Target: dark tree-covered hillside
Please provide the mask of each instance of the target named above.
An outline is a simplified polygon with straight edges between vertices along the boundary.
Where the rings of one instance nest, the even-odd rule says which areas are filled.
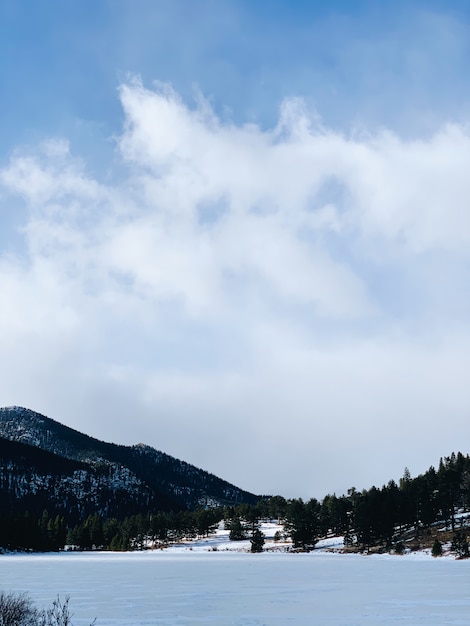
[[[143,512],[153,510],[169,511],[191,509],[201,506],[215,506],[229,504],[256,503],[259,497],[243,490],[212,474],[145,445],[123,446],[97,440],[33,411],[19,407],[0,408],[0,436],[13,442],[28,445],[27,458],[31,457],[31,464],[37,456],[34,450],[51,453],[51,467],[60,467],[61,459],[77,462],[85,473],[80,482],[84,487],[89,486],[87,498],[83,498],[83,510],[77,509],[83,520],[90,512],[99,512],[111,516],[120,515],[118,501],[127,499],[127,513]],[[48,474],[46,458],[43,454],[44,463],[37,470],[37,474]],[[87,501],[94,502],[95,511],[91,511],[86,508]],[[35,498],[38,502],[37,507],[44,507],[41,498]],[[22,496],[27,498],[25,482]],[[62,483],[63,491],[67,492],[67,483]],[[3,464],[4,470],[8,473],[8,464]],[[12,447],[9,453],[14,454]]]

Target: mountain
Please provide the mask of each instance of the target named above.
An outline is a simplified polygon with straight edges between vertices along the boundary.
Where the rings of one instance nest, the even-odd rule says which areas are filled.
[[[79,432],[45,416],[28,409],[17,406],[0,408],[0,507],[11,512],[47,508],[76,519],[81,519],[91,513],[99,512],[106,516],[121,516],[139,512],[193,509],[198,506],[253,504],[259,500],[258,496],[242,490],[216,476],[146,445],[125,446],[104,442]]]
[[[4,514],[12,515],[27,511],[38,516],[45,508],[72,521],[77,521],[98,511],[106,517],[115,516],[119,517],[128,512],[139,512],[146,507],[160,508],[167,503],[158,499],[153,491],[126,468],[115,465],[94,465],[68,459],[39,448],[0,437],[0,511]]]

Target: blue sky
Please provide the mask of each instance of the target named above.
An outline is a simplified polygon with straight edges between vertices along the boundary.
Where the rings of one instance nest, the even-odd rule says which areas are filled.
[[[427,129],[423,116],[434,118],[462,119],[470,94],[464,71],[469,56],[468,5],[464,2],[263,2],[152,2],[148,0],[103,2],[53,1],[46,3],[3,1],[0,8],[2,62],[0,83],[3,96],[2,137],[7,149],[17,144],[19,131],[24,142],[44,133],[71,133],[77,141],[93,140],[97,132],[105,139],[119,127],[121,112],[116,97],[116,87],[129,73],[141,75],[144,81],[169,81],[182,96],[190,98],[197,84],[221,112],[227,108],[237,121],[253,120],[267,126],[276,122],[280,99],[293,95],[306,98],[327,122],[347,128],[356,123],[397,127],[414,134]],[[83,134],[82,123],[92,136]]]
[[[163,1],[137,0],[48,2],[0,1],[0,220],[0,288],[4,296],[0,325],[4,356],[0,374],[0,405],[22,404],[104,439],[133,444],[142,440],[256,492],[317,497],[399,478],[405,465],[415,474],[462,445],[470,434],[468,393],[470,228],[468,167],[470,160],[469,8],[467,2],[403,2]]]

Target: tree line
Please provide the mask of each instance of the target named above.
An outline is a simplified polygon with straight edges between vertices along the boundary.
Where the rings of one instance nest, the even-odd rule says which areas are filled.
[[[206,536],[213,531],[223,516],[223,509],[205,509],[201,508],[194,511],[160,512],[153,514],[138,514],[119,519],[113,517],[107,518],[98,513],[87,516],[82,522],[68,526],[63,516],[50,514],[46,509],[40,516],[26,512],[22,515],[0,516],[0,545],[6,550],[57,551],[63,549],[66,545],[83,550],[99,549],[110,550],[132,550],[141,549],[150,544],[161,546],[186,538],[194,538],[198,536]]]
[[[332,535],[344,536],[346,546],[362,550],[376,546],[399,551],[403,535],[411,533],[416,538],[428,532],[432,525],[439,522],[454,533],[454,541],[461,556],[466,556],[468,549],[467,539],[462,530],[464,518],[457,513],[470,508],[470,457],[459,453],[441,459],[437,470],[433,467],[423,474],[412,479],[407,468],[398,484],[392,480],[380,488],[374,486],[359,492],[354,488],[349,489],[346,495],[339,496],[329,494],[320,500],[285,499],[281,496],[264,497],[255,504],[243,504],[233,507],[202,508],[172,512],[160,511],[134,515],[120,519],[95,513],[76,523],[55,512],[44,511],[41,515],[26,512],[21,515],[0,515],[0,545],[5,549],[46,551],[62,549],[67,544],[78,549],[132,550],[163,546],[179,540],[206,536],[213,532],[221,520],[225,520],[232,540],[251,539],[253,551],[261,551],[264,541],[259,527],[262,519],[275,519],[284,525],[284,538],[290,538],[294,550],[308,550],[313,548],[319,539]]]
[[[303,550],[313,549],[318,540],[330,536],[344,536],[345,545],[361,550],[366,550],[377,546],[398,551],[403,548],[402,541],[404,536],[418,538],[429,533],[432,526],[438,522],[453,533],[453,547],[460,556],[468,555],[468,544],[464,530],[466,518],[458,513],[470,510],[470,456],[460,453],[441,458],[437,470],[432,466],[424,473],[412,479],[407,467],[398,484],[392,480],[380,488],[374,486],[359,492],[353,486],[345,495],[339,496],[329,494],[320,501],[314,498],[304,502],[301,498],[287,500],[279,496],[262,500],[253,507],[236,507],[235,518],[248,520],[252,517],[278,519],[284,523],[285,535],[291,539],[294,549]]]

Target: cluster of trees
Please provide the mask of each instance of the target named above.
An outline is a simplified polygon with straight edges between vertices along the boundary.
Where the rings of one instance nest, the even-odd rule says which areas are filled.
[[[40,515],[26,511],[24,514],[8,514],[0,516],[0,545],[4,548],[10,550],[55,551],[62,550],[66,542],[67,530],[66,522],[64,517],[60,515],[50,515],[48,511],[44,510]]]
[[[402,535],[404,531],[412,529],[416,538],[427,532],[434,523],[440,522],[455,533],[459,524],[456,515],[459,510],[467,510],[470,504],[470,458],[459,453],[440,460],[437,472],[433,466],[425,473],[413,479],[406,468],[398,486],[393,480],[380,489],[374,487],[360,493],[350,489],[348,500],[350,508],[348,531],[352,540],[365,547],[373,545],[391,546],[396,536]]]
[[[172,542],[187,538],[203,537],[214,531],[223,516],[223,508],[207,509],[200,508],[194,511],[182,511],[174,513],[164,512],[153,514],[140,514],[127,517],[122,520],[111,518],[105,519],[99,514],[90,515],[81,523],[70,528],[67,534],[67,544],[74,546],[78,549],[98,549],[121,550],[143,549],[147,545],[162,546]]]
[[[225,521],[225,527],[229,532],[229,539],[232,541],[238,541],[250,539],[251,547],[251,552],[256,553],[262,552],[265,541],[265,537],[260,528],[260,521],[263,516],[261,512],[262,507],[257,505],[252,506],[242,505],[235,508],[225,508],[223,512],[223,518]]]
[[[301,499],[282,502],[278,497],[276,502],[280,517],[286,520],[286,528],[292,539],[295,548],[309,549],[321,538],[331,534],[345,536],[345,544],[367,549],[373,546],[383,546],[389,549],[396,545],[405,532],[412,530],[416,538],[427,532],[434,523],[441,522],[459,537],[458,525],[463,524],[464,518],[457,520],[456,512],[470,508],[470,457],[458,453],[440,460],[438,471],[432,466],[427,472],[412,479],[407,468],[398,484],[392,480],[380,489],[374,486],[359,493],[355,488],[350,489],[346,496],[327,495],[321,503],[314,498],[305,503]],[[465,556],[465,546],[456,551]]]
[[[22,515],[0,515],[0,546],[9,550],[56,551],[63,549],[66,544],[72,545],[79,549],[99,549],[122,550],[141,549],[147,541],[157,544],[165,544],[186,537],[206,536],[213,531],[223,515],[223,509],[199,509],[195,511],[185,511],[174,513],[161,512],[156,514],[138,514],[120,520],[116,518],[106,518],[100,514],[89,515],[83,522],[67,526],[65,518],[60,515],[52,515],[45,509],[41,515],[26,512]]]
[[[174,513],[158,513],[154,515],[134,515],[121,520],[115,518],[104,519],[98,514],[88,516],[85,521],[70,528],[67,534],[67,544],[81,550],[101,549],[118,550],[139,550],[149,546],[158,547],[180,540],[207,536],[216,530],[218,525],[228,515],[232,516],[226,522],[231,540],[250,539],[252,552],[261,552],[265,541],[264,536],[260,529],[260,517],[258,509],[249,505],[244,505],[236,510],[224,508],[204,509]]]
[[[374,486],[360,492],[353,487],[344,496],[327,495],[321,502],[313,498],[305,502],[301,499],[285,499],[279,496],[259,501],[254,507],[241,506],[231,510],[230,519],[234,520],[230,529],[234,539],[245,537],[243,526],[240,521],[264,518],[277,518],[285,523],[285,534],[290,537],[295,549],[306,550],[313,548],[318,540],[329,535],[344,535],[346,545],[356,546],[360,549],[367,549],[376,546],[399,549],[402,535],[411,531],[416,538],[429,531],[430,527],[438,521],[454,533],[453,548],[459,556],[468,556],[468,546],[466,538],[459,527],[463,524],[464,518],[457,519],[456,511],[470,509],[470,457],[459,453],[440,459],[438,470],[431,466],[427,472],[413,479],[407,468],[398,484],[392,480],[380,489]]]

